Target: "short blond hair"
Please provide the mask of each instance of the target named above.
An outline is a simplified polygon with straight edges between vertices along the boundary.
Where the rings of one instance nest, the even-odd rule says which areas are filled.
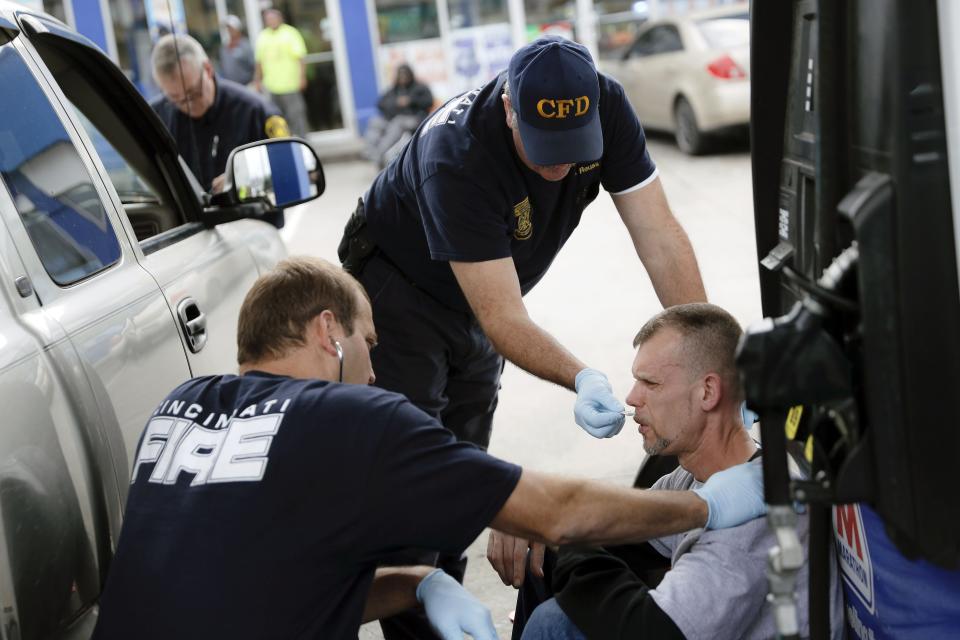
[[[664,329],[672,329],[678,332],[684,341],[682,349],[692,373],[699,376],[713,371],[721,376],[727,389],[732,390],[734,399],[742,400],[743,393],[735,360],[736,349],[743,332],[739,324],[733,316],[719,306],[708,303],[689,303],[666,308],[646,322],[637,334],[633,342],[635,349]]]
[[[284,356],[289,350],[303,345],[306,325],[325,310],[330,310],[349,335],[353,334],[355,321],[366,292],[358,282],[341,268],[319,258],[301,256],[284,259],[272,270],[260,276],[246,295],[239,314],[237,337],[238,345],[238,363],[242,365]]]

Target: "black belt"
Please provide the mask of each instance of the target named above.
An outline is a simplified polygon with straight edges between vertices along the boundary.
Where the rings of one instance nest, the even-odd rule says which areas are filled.
[[[357,207],[350,217],[344,229],[344,234],[338,246],[337,252],[344,269],[355,277],[359,277],[367,263],[375,256],[379,257],[413,286],[419,288],[376,244],[369,236],[365,214],[363,200],[359,198]]]
[[[355,210],[351,215],[344,229],[344,234],[338,246],[337,253],[344,269],[358,279],[364,268],[373,257],[377,257],[383,261],[415,289],[421,292],[437,304],[453,312],[462,314],[472,321],[476,321],[473,313],[453,308],[439,300],[432,294],[416,284],[369,236],[363,201],[361,197]]]
[[[367,222],[365,218],[363,200],[358,198],[358,204],[345,226],[343,236],[336,251],[344,269],[355,277],[359,276],[367,262],[374,254],[379,252],[377,247],[368,236],[366,229]]]

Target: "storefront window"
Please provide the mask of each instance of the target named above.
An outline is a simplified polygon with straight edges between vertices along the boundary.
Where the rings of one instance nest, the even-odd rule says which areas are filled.
[[[66,15],[66,11],[64,5],[64,0],[16,0],[16,4],[21,5],[21,8],[26,8],[30,10],[45,12],[56,18],[65,24],[69,24]]]
[[[246,8],[243,0],[226,0],[227,15],[235,15],[240,18],[244,25],[247,25],[247,21]]]
[[[600,59],[620,58],[632,43],[641,25],[649,18],[649,2],[638,2],[634,0],[600,0],[594,4],[597,12],[597,21],[596,25],[598,53]]]
[[[326,4],[324,0],[289,0],[279,4],[275,3],[274,7],[279,9],[283,12],[286,23],[295,27],[303,37],[308,54],[328,52],[332,51],[332,40],[329,21],[326,10]]]
[[[63,0],[43,0],[42,5],[43,11],[53,16],[62,22],[67,23]]]
[[[504,23],[509,22],[508,8],[505,0],[448,0],[448,9],[451,28],[456,29],[498,23]]]
[[[452,66],[448,86],[450,90],[460,93],[481,86],[508,66],[514,47],[507,3],[502,0],[448,0],[451,29],[445,53]]]
[[[610,59],[622,57],[633,42],[641,26],[647,21],[661,16],[683,14],[688,12],[731,3],[736,0],[597,0],[594,4],[597,15],[596,29],[598,54],[601,59]]]
[[[200,43],[215,66],[218,66],[221,42],[219,18],[215,3],[211,0],[183,0],[188,33]]]
[[[285,21],[299,30],[305,42],[308,54],[305,60],[306,66],[307,86],[303,93],[307,106],[308,128],[312,131],[321,131],[339,129],[344,126],[333,51],[333,38],[332,25],[327,13],[325,0],[285,0],[273,5],[284,13]]]
[[[145,96],[152,97],[160,91],[153,82],[150,57],[154,43],[160,36],[170,32],[172,24],[176,24],[178,33],[182,33],[184,29],[202,45],[210,58],[216,64],[221,46],[219,17],[213,0],[184,0],[170,4],[140,0],[108,0],[117,50],[118,65]]]
[[[436,38],[440,35],[437,11],[436,0],[375,0],[381,45],[423,39]]]
[[[559,35],[572,39],[576,39],[575,19],[576,13],[576,0],[524,0],[526,19],[526,29],[528,40],[532,40],[542,35],[552,34]]]
[[[109,12],[112,20],[119,66],[144,95],[150,97],[159,92],[153,82],[150,66],[150,54],[152,50],[152,41],[148,25],[145,3],[141,0],[109,0]]]

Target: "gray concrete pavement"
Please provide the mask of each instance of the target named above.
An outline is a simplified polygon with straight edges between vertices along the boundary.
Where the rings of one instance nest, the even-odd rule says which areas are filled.
[[[586,363],[607,373],[616,392],[623,398],[631,387],[632,340],[638,328],[661,307],[609,197],[603,194],[585,211],[581,224],[546,276],[525,299],[531,317]],[[755,255],[749,158],[744,149],[701,158],[687,158],[666,138],[655,138],[649,145],[674,212],[690,236],[698,258],[709,299],[726,308],[745,325],[760,318],[760,302]],[[616,438],[600,441],[592,439],[573,423],[573,393],[535,378],[508,363],[505,370],[490,452],[527,468],[629,484],[643,456],[642,441],[630,422]],[[306,253],[336,260],[335,249],[347,217],[376,173],[367,163],[352,162],[326,165],[327,193],[318,200],[289,213],[283,234],[291,253]],[[511,626],[507,618],[515,603],[515,590],[502,584],[485,560],[486,534],[467,550],[471,561],[466,578],[467,587],[490,607],[501,638],[509,638]],[[376,625],[364,625],[360,638],[381,638]]]

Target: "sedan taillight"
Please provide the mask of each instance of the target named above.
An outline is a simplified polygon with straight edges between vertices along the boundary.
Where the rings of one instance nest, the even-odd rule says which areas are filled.
[[[707,69],[712,76],[722,79],[741,79],[746,77],[746,72],[730,56],[725,54],[707,65]]]

